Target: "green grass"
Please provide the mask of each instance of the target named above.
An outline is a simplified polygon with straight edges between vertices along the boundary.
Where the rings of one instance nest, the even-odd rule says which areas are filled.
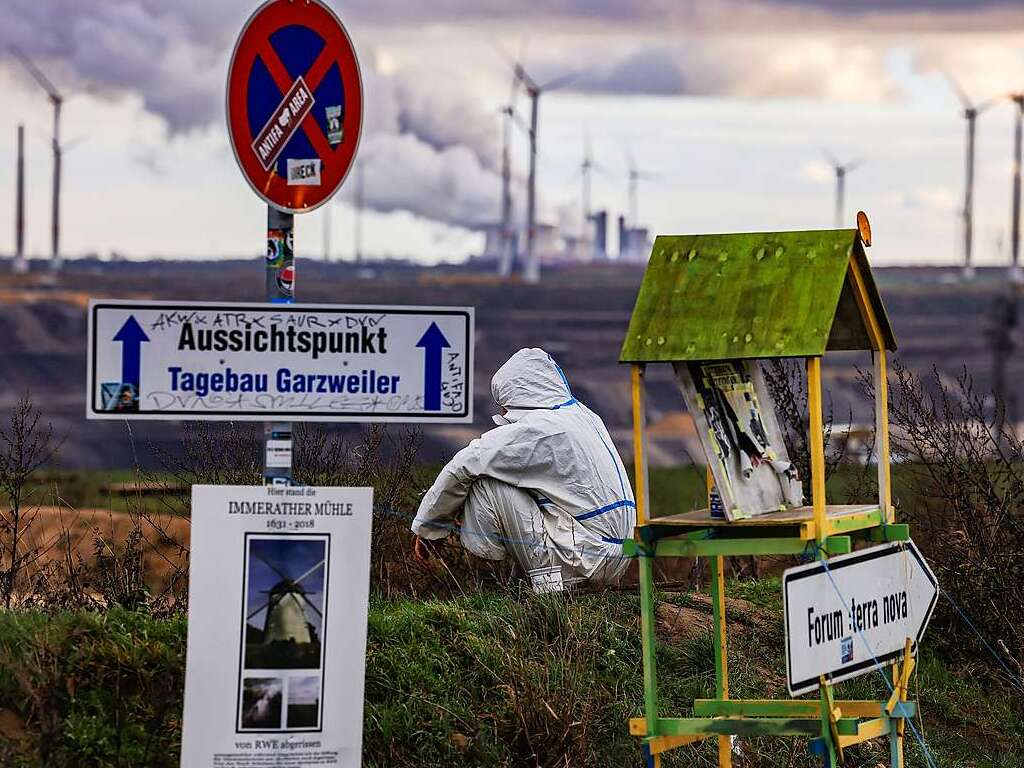
[[[629,593],[540,598],[515,592],[471,595],[451,600],[372,599],[369,614],[364,732],[364,766],[416,765],[426,768],[464,766],[504,768],[532,764],[530,754],[540,755],[542,765],[554,765],[561,751],[569,751],[571,765],[641,766],[638,740],[627,735],[626,720],[642,711],[642,695],[637,596]],[[24,721],[24,732],[0,726],[0,765],[22,768],[78,766],[177,766],[186,626],[183,618],[161,620],[137,613],[113,611],[108,613],[0,614],[0,710],[0,725]],[[925,645],[912,691],[921,701],[927,742],[941,768],[1010,768],[1024,763],[1024,706],[975,661],[952,662]],[[731,687],[734,698],[785,697],[782,632],[776,580],[730,584],[729,593],[763,607],[764,621],[732,626],[730,634]],[[687,716],[691,699],[713,695],[714,658],[710,631],[696,630],[659,645],[660,701],[664,716]],[[745,739],[743,768],[779,768],[814,764],[801,739]],[[838,698],[885,698],[889,692],[877,673],[838,685]],[[663,766],[714,766],[713,743],[670,752]],[[851,767],[870,766],[886,761],[884,743],[850,749]],[[908,747],[908,767],[927,765],[915,747]],[[662,598],[682,604],[686,595],[664,594]]]
[[[121,483],[134,483],[139,476],[133,469],[116,470],[49,470],[37,473],[25,490],[23,504],[29,506],[55,506],[59,504],[76,509],[96,508],[109,509],[120,512],[128,511],[133,496],[114,491],[109,487]],[[159,503],[159,494],[146,497],[152,502],[148,508],[165,510]],[[170,481],[166,475],[147,475],[143,482],[151,479]]]

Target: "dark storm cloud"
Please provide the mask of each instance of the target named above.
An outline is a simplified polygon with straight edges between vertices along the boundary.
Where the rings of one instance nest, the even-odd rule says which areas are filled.
[[[802,6],[828,10],[842,14],[872,13],[881,12],[891,13],[929,11],[939,13],[970,13],[982,10],[1020,10],[1020,0],[766,0],[772,4],[782,6]]]
[[[661,48],[644,48],[616,62],[604,72],[591,71],[579,77],[570,87],[575,90],[594,92],[647,94],[652,95],[671,95],[688,93],[693,91],[679,62],[669,50]]]

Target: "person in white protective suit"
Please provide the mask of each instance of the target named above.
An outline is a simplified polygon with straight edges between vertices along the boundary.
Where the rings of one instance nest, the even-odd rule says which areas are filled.
[[[602,583],[617,582],[629,562],[621,553],[622,540],[633,535],[636,507],[624,466],[601,419],[573,396],[566,378],[554,359],[540,348],[520,349],[492,376],[491,394],[504,413],[493,418],[498,427],[481,435],[453,457],[424,496],[411,527],[417,537],[416,548],[418,555],[425,548],[421,540],[442,539],[457,527],[463,548],[480,557],[496,561],[511,556],[524,572],[559,566],[564,584],[589,580]]]

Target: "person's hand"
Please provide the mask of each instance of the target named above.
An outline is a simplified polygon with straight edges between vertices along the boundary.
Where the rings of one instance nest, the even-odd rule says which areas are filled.
[[[414,540],[413,552],[415,560],[422,562],[426,562],[431,556],[429,545],[423,538],[417,536]]]

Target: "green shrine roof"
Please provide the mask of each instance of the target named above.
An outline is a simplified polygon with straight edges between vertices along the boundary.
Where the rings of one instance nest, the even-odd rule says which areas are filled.
[[[670,236],[656,237],[620,356],[620,362],[656,362],[818,356],[829,350],[872,350],[867,322],[859,306],[850,267],[851,258],[856,262],[887,349],[896,350],[896,342],[856,229],[810,231]]]

